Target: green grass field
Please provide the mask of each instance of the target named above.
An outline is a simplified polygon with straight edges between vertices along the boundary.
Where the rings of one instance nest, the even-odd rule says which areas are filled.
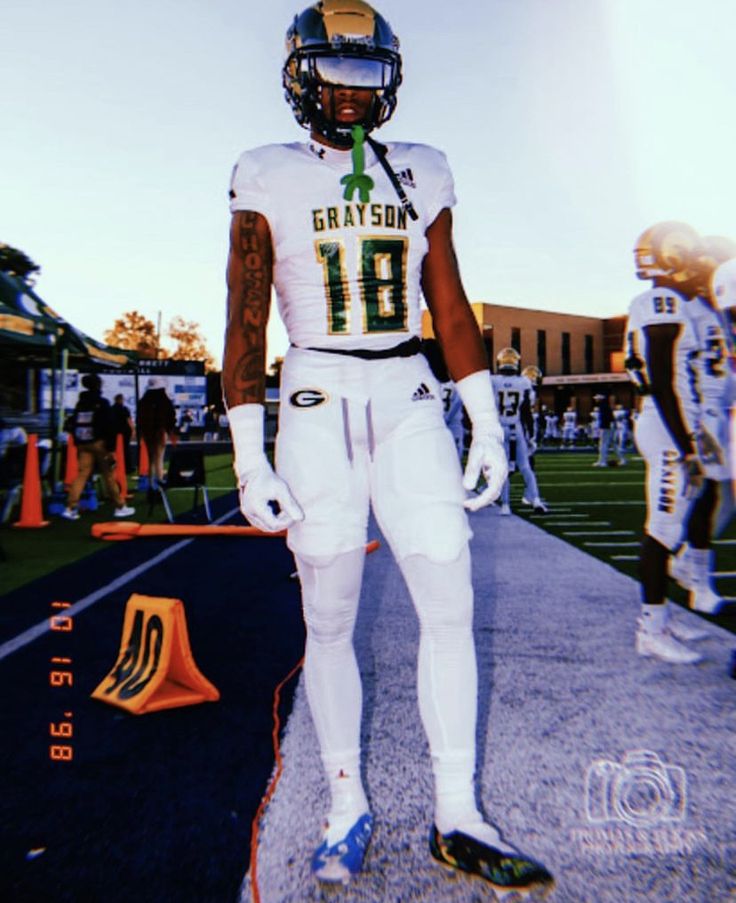
[[[625,467],[594,468],[595,453],[555,451],[536,455],[536,467],[541,496],[551,505],[548,515],[537,515],[521,504],[522,482],[518,475],[513,477],[511,500],[514,513],[531,520],[534,524],[636,579],[638,568],[638,554],[645,514],[643,461],[631,455]],[[112,506],[104,501],[98,511],[86,514],[78,522],[69,522],[53,516],[49,527],[33,530],[2,529],[0,546],[5,556],[2,566],[2,591],[7,592],[106,547],[107,543],[90,537],[92,523],[112,520]],[[715,584],[723,597],[736,599],[736,525],[735,521],[716,542]],[[230,454],[205,457],[208,491],[211,501],[230,491],[235,486]],[[159,502],[149,516],[145,493],[136,492],[131,503],[137,508],[132,520],[142,523],[166,521],[164,508]],[[176,516],[192,509],[193,489],[170,490],[168,495]],[[736,603],[716,617],[703,616],[736,633],[736,607]],[[672,581],[670,595],[675,602],[686,605],[686,593]],[[532,554],[532,550],[520,550],[520,556]],[[130,478],[129,486],[134,487],[137,480]]]
[[[109,543],[93,538],[90,534],[91,524],[113,520],[113,507],[110,502],[101,501],[99,509],[93,512],[84,512],[79,521],[69,522],[57,516],[48,516],[49,526],[36,529],[15,529],[5,526],[0,533],[0,549],[3,555],[0,565],[0,592],[6,593],[59,568],[108,547]],[[235,488],[231,454],[205,456],[206,480],[210,502]],[[136,508],[135,514],[128,519],[139,523],[166,522],[166,516],[162,503],[158,501],[150,514],[146,493],[135,491],[136,478],[128,476],[128,490],[134,497],[127,502]],[[167,496],[175,516],[184,514],[192,508],[194,497],[194,488],[168,490]],[[19,516],[16,510],[13,520]]]
[[[541,496],[551,506],[547,515],[534,515],[529,508],[521,504],[523,482],[517,474],[512,480],[511,504],[513,512],[530,520],[537,526],[607,563],[633,578],[638,579],[638,555],[645,515],[644,486],[644,465],[641,457],[630,455],[625,467],[596,468],[592,466],[597,456],[594,452],[557,451],[536,454],[536,471]],[[723,597],[736,599],[736,520],[715,542],[715,585]],[[703,616],[736,633],[736,603],[716,617]],[[669,596],[672,600],[685,605],[687,593],[671,580]]]

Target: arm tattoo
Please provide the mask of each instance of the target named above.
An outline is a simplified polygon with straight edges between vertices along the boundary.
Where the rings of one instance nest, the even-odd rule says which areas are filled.
[[[240,212],[234,219],[231,232],[231,244],[228,268],[228,306],[223,369],[223,392],[228,406],[246,403],[263,403],[265,394],[266,331],[270,301],[272,274],[272,249],[267,224],[261,215],[251,212]]]

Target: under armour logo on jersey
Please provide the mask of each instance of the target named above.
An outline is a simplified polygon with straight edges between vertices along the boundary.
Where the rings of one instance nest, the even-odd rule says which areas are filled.
[[[412,401],[431,400],[435,398],[428,386],[422,382],[412,395]]]
[[[411,188],[416,188],[416,185],[411,168],[407,168],[398,172],[396,175],[399,182],[404,185]]]

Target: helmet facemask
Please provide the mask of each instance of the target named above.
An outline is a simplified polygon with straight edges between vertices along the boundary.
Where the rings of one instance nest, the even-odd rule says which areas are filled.
[[[364,3],[353,0],[323,0],[297,16],[287,34],[287,56],[282,73],[285,94],[297,121],[303,127],[312,129],[338,147],[352,147],[352,127],[359,124],[367,134],[387,121],[395,110],[397,89],[401,82],[401,59],[398,49],[399,44],[386,20]],[[343,124],[335,120],[335,95],[338,88],[373,91],[372,101],[362,118]]]

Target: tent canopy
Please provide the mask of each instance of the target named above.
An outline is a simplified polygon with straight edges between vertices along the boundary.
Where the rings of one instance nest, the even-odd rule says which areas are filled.
[[[0,339],[5,343],[16,343],[40,349],[54,347],[67,350],[70,356],[77,364],[91,363],[99,367],[112,368],[135,368],[138,360],[137,353],[104,344],[88,336],[63,318],[36,294],[33,290],[19,278],[0,272]]]

